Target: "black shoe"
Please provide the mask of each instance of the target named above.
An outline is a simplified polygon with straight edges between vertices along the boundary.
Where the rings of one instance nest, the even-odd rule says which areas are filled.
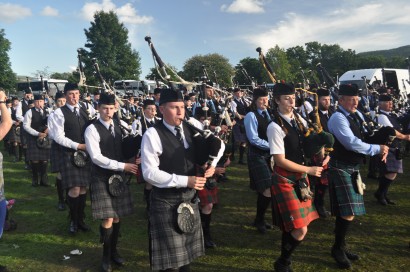
[[[290,266],[292,262],[284,260],[281,258],[280,258],[276,260],[274,264],[274,271],[279,272],[291,272],[293,271]]]
[[[216,248],[217,246],[212,240],[211,238],[205,238],[204,240],[205,248]]]
[[[78,225],[73,221],[71,221],[69,228],[69,233],[72,234],[76,234],[78,231]]]
[[[354,261],[360,260],[360,256],[357,254],[353,253],[348,250],[345,249],[344,251],[346,256],[349,260]]]
[[[392,205],[396,205],[396,203],[390,199],[386,197],[385,198],[385,202],[386,200],[387,204]]]
[[[110,262],[104,262],[104,260],[101,267],[101,271],[104,272],[112,272],[112,267]]]
[[[240,160],[239,159],[238,164],[242,165],[246,165],[246,163],[244,161]]]
[[[25,170],[32,170],[31,166],[30,165],[26,163],[24,167]]]
[[[265,222],[265,227],[268,231],[268,229],[273,229],[273,226],[270,224]]]
[[[377,175],[370,173],[367,175],[367,178],[374,179],[379,179],[379,177]]]
[[[6,269],[8,268],[4,267],[6,266],[0,265],[0,272],[5,272],[10,271]]]
[[[380,194],[377,191],[374,195],[377,200],[378,203],[384,206],[386,206],[388,203],[384,197]]]
[[[316,209],[321,219],[322,218],[327,218],[331,216],[329,215],[331,215],[329,211],[326,210],[324,206],[316,206]]]
[[[124,265],[125,264],[125,260],[118,254],[118,252],[113,253],[115,252],[111,253],[111,260],[116,264],[120,266]]]
[[[59,202],[58,205],[58,211],[65,211],[66,209],[65,203],[63,202]]]
[[[342,249],[338,248],[335,248],[333,245],[331,252],[332,257],[334,258],[339,267],[339,268],[346,269],[350,269],[352,265],[351,264],[350,260],[347,257],[345,253]]]
[[[257,229],[261,234],[265,234],[267,230],[266,225],[267,224],[263,221],[258,222],[258,221],[255,220],[253,224],[253,226],[257,228]]]
[[[79,220],[78,225],[78,229],[86,232],[90,230],[90,227],[88,225],[87,226],[83,220]]]

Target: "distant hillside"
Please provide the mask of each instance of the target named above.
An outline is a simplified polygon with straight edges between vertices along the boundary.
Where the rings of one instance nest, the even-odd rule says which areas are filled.
[[[386,50],[371,51],[359,53],[356,55],[363,56],[383,56],[388,59],[395,56],[406,58],[410,56],[410,45],[405,45],[407,46],[404,46],[392,49]]]

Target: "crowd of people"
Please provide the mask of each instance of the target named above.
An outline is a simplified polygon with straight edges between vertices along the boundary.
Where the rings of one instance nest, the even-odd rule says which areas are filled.
[[[136,175],[138,183],[144,183],[144,194],[148,223],[149,254],[151,269],[157,271],[191,271],[190,264],[207,250],[217,246],[211,235],[211,218],[213,206],[218,203],[218,183],[227,181],[226,169],[234,160],[240,165],[248,165],[250,189],[256,192],[256,215],[252,225],[262,234],[275,225],[282,233],[280,254],[274,263],[275,271],[292,271],[291,256],[304,239],[310,223],[320,217],[335,216],[334,243],[329,251],[339,267],[345,269],[352,267],[352,262],[360,259],[359,254],[351,252],[346,242],[346,236],[355,217],[366,214],[363,198],[363,185],[360,175],[360,166],[366,157],[371,157],[372,166],[369,171],[378,170],[379,187],[374,194],[380,205],[396,205],[395,201],[388,197],[388,190],[398,174],[403,172],[402,161],[405,142],[410,140],[399,117],[393,113],[393,98],[386,89],[380,88],[373,116],[362,113],[366,106],[357,85],[339,85],[336,98],[327,87],[310,86],[308,91],[292,84],[277,82],[270,91],[262,86],[249,91],[238,88],[220,90],[208,84],[201,91],[158,88],[153,93],[143,98],[129,96],[122,99],[110,92],[82,93],[77,83],[67,83],[63,92],[58,92],[52,97],[26,90],[21,102],[16,96],[6,100],[4,90],[0,89],[0,110],[1,114],[0,135],[6,149],[16,162],[24,159],[26,169],[32,172],[31,186],[50,186],[48,172],[56,173],[57,207],[60,212],[68,209],[70,221],[67,227],[70,234],[91,230],[84,220],[88,193],[93,219],[102,221],[99,228],[102,250],[101,271],[112,271],[113,264],[120,266],[126,262],[117,249],[122,218],[134,212],[133,196],[129,186],[131,178]],[[7,208],[0,157],[0,238]],[[330,198],[330,212],[325,207],[325,195],[328,190]],[[386,129],[369,127],[371,121],[377,122]],[[270,207],[272,218],[265,216]]]

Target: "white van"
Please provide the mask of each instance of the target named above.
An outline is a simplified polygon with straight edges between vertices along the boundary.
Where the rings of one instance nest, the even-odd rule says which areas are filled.
[[[157,86],[156,82],[157,81],[144,79],[145,80],[118,80],[114,82],[114,86],[113,86],[116,91],[120,92],[124,95],[127,94],[131,94],[134,96],[141,96],[145,95],[152,94]],[[162,87],[165,83],[159,82],[160,86]]]
[[[396,90],[395,93],[399,93],[405,100],[408,92],[410,94],[410,78],[409,71],[405,69],[398,69],[384,68],[384,74],[382,68],[376,68],[374,69],[368,69],[354,70],[348,71],[342,75],[339,79],[339,84],[357,84],[360,89],[365,90],[366,86],[364,80],[365,78],[367,84],[374,87],[378,84],[380,85],[383,83],[389,88]]]

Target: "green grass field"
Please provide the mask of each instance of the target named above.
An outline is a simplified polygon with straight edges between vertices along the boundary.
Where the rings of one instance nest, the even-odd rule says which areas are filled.
[[[4,170],[6,195],[8,199],[16,198],[16,203],[11,211],[11,217],[19,224],[15,231],[5,232],[0,242],[0,264],[6,266],[9,271],[99,271],[102,252],[98,231],[99,221],[92,221],[89,200],[87,202],[87,221],[92,227],[92,231],[87,233],[80,232],[75,236],[68,235],[68,212],[57,212],[57,198],[55,186],[32,188],[29,171],[23,170],[23,163],[13,163],[11,158],[4,152]],[[218,248],[205,251],[207,255],[198,259],[192,264],[192,271],[205,272],[211,271],[242,272],[273,271],[273,261],[280,255],[280,232],[277,228],[270,230],[264,235],[258,233],[251,225],[255,215],[256,194],[249,189],[247,167],[233,163],[228,170],[230,181],[219,185],[220,204],[214,209],[211,231]],[[365,198],[367,215],[356,218],[348,236],[348,242],[353,252],[360,253],[362,260],[354,263],[353,271],[410,271],[410,199],[409,170],[396,180],[390,191],[390,197],[397,201],[398,205],[384,207],[377,204],[373,194],[378,182],[374,180],[365,180],[367,187]],[[119,251],[127,261],[126,266],[120,268],[114,267],[116,271],[150,271],[148,253],[147,222],[145,218],[145,204],[143,200],[143,186],[133,183],[132,188],[135,198],[136,214],[122,220],[122,236],[119,243]],[[308,234],[304,242],[298,247],[293,256],[293,271],[338,271],[336,264],[330,255],[330,251],[333,241],[334,218],[316,220],[310,225]],[[62,260],[72,249],[79,249],[84,253],[80,256],[73,256],[68,260]],[[405,171],[410,169],[410,163],[405,161]],[[50,175],[50,183],[54,184],[54,176]],[[362,171],[362,176],[366,176],[366,171]],[[270,212],[266,217],[270,221]]]

